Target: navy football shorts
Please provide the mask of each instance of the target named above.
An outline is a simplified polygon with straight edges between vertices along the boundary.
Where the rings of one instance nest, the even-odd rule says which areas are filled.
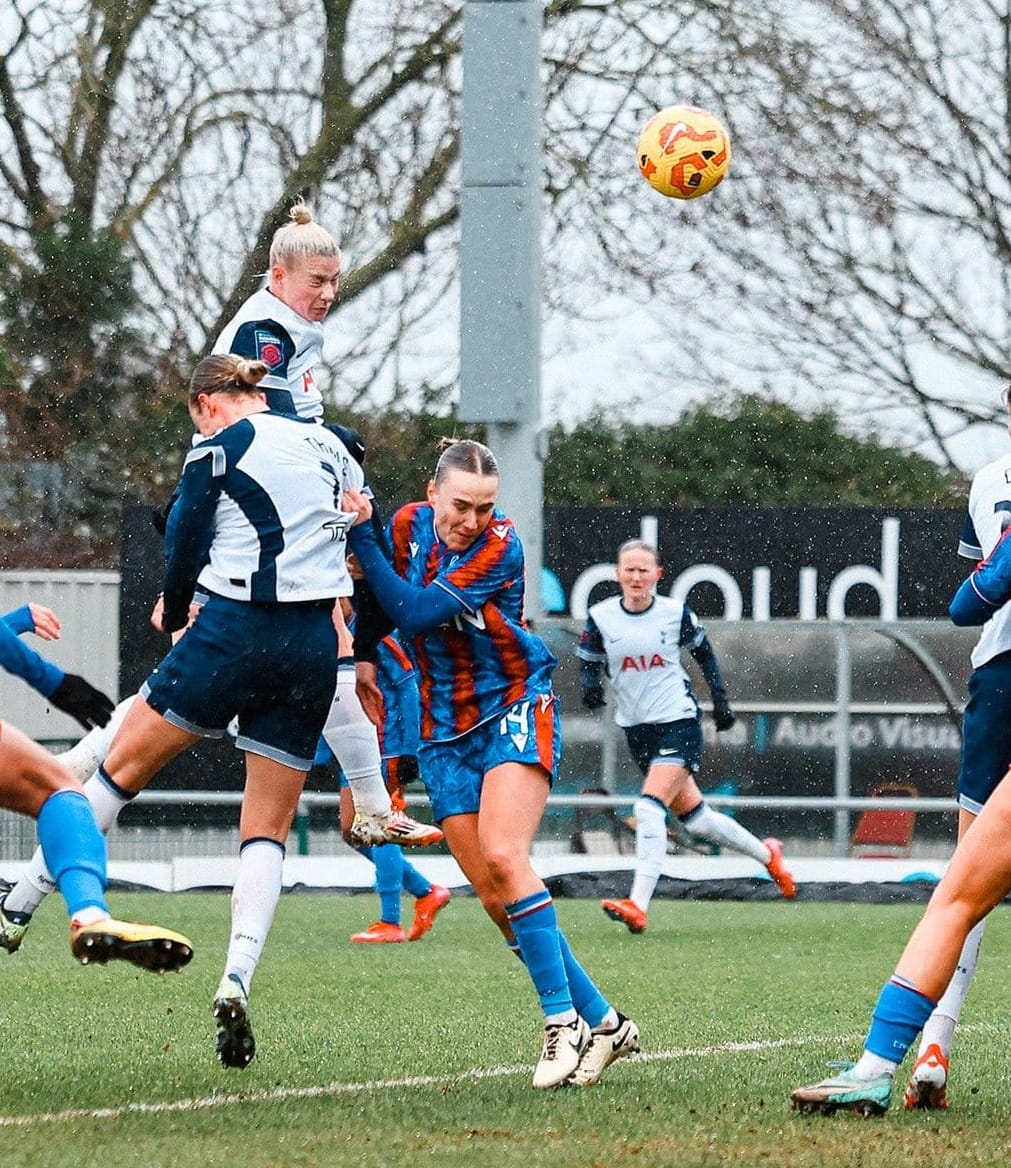
[[[1011,765],[1011,651],[997,656],[974,671],[968,681],[969,698],[963,717],[961,765],[957,785],[958,805],[977,815]]]
[[[625,728],[624,732],[633,757],[641,772],[645,775],[653,763],[680,766],[695,774],[701,769],[703,738],[701,723],[698,719],[681,719],[673,722],[637,725]]]
[[[237,747],[299,769],[309,770],[335,693],[337,662],[336,636],[331,617],[332,601],[297,603],[258,604],[210,596],[192,625],[150,675],[140,691],[151,707],[169,722],[192,733],[211,738],[222,738],[231,719],[238,718]]]

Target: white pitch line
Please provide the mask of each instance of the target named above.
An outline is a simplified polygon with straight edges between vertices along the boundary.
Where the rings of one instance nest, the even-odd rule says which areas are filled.
[[[165,1114],[203,1110],[231,1105],[333,1097],[383,1090],[439,1086],[443,1087],[474,1080],[530,1075],[530,1066],[476,1068],[451,1076],[414,1076],[397,1079],[332,1084],[321,1086],[278,1088],[272,1090],[237,1094],[223,1092],[197,1098],[158,1103],[135,1102],[116,1107],[66,1110],[35,1115],[0,1116],[0,1128],[23,1127],[45,1123],[51,1124],[85,1119],[117,1119],[136,1114]],[[628,1056],[623,1061],[633,1063],[705,1058],[726,1054],[753,1053],[823,1044],[845,1046],[862,1040],[866,1032],[840,1036],[815,1036],[734,1042],[698,1047],[676,1048],[664,1051],[642,1052]],[[975,1023],[961,1026],[959,1033],[1002,1033],[1002,1028],[991,1023]]]
[[[36,1124],[50,1124],[91,1119],[116,1119],[139,1114],[166,1114],[203,1110],[233,1105],[333,1097],[383,1090],[447,1086],[474,1080],[529,1075],[530,1066],[500,1066],[488,1068],[476,1068],[451,1076],[415,1076],[396,1079],[331,1084],[323,1086],[293,1087],[243,1093],[218,1092],[202,1097],[157,1103],[134,1102],[115,1107],[71,1109],[34,1115],[0,1116],[0,1128],[27,1127]],[[626,1062],[649,1062],[704,1058],[725,1054],[750,1053],[821,1044],[845,1045],[861,1040],[862,1034],[837,1037],[814,1036],[726,1043],[708,1046],[639,1053],[625,1058]],[[962,1027],[963,1032],[975,1027]]]

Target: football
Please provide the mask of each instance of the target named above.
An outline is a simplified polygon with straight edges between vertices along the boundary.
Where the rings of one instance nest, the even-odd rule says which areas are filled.
[[[686,105],[663,108],[646,123],[638,137],[637,158],[640,171],[648,183],[662,195],[678,199],[693,199],[711,192],[725,177],[731,161],[731,145],[728,132],[718,118],[701,108]]]

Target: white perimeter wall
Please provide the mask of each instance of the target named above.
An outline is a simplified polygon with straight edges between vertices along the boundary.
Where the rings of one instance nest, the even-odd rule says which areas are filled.
[[[30,601],[52,608],[64,625],[59,641],[45,641],[32,634],[24,634],[25,643],[68,672],[79,674],[118,701],[119,647],[119,573],[111,571],[0,571],[0,614],[7,613]],[[45,743],[77,740],[84,732],[75,720],[49,706],[43,697],[21,680],[0,669],[0,719],[11,722],[33,738]]]

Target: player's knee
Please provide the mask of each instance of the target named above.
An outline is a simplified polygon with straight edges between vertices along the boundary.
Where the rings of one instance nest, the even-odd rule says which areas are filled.
[[[529,867],[529,862],[526,856],[521,856],[507,846],[494,846],[484,848],[484,857],[491,880],[499,895],[503,895],[502,890],[512,888],[520,877],[526,873]]]

